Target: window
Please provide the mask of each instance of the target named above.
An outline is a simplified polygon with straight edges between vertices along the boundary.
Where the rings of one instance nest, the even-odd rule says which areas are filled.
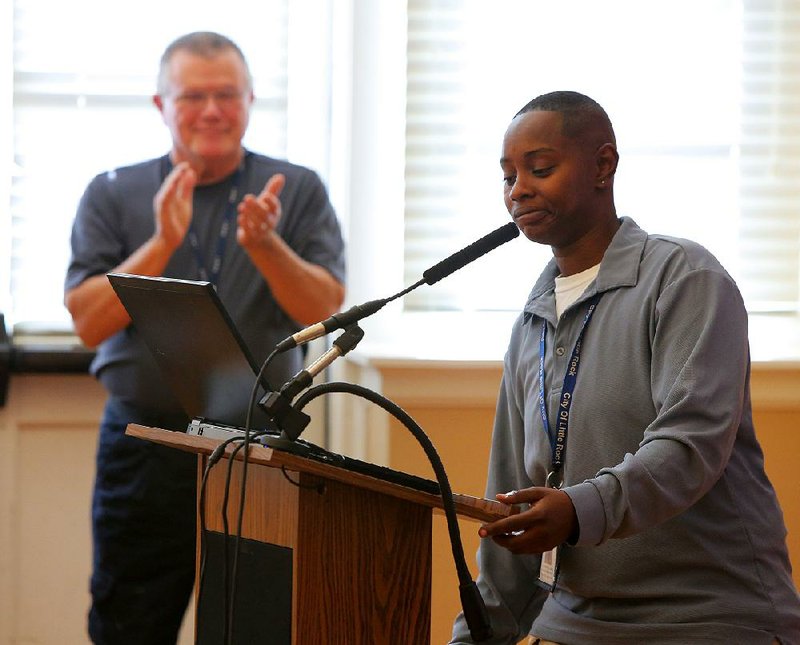
[[[179,34],[209,28],[229,36],[241,47],[253,72],[256,100],[245,144],[256,150],[279,156],[287,156],[288,100],[287,60],[290,0],[268,0],[259,4],[257,26],[242,27],[243,17],[252,13],[252,5],[241,0],[227,3],[223,12],[218,3],[159,2],[148,0],[130,5],[88,0],[67,3],[36,0],[13,1],[13,161],[10,194],[10,222],[1,224],[8,232],[10,264],[0,267],[3,289],[0,293],[0,309],[20,329],[70,329],[69,316],[62,304],[64,275],[69,256],[69,232],[80,195],[93,176],[109,169],[162,154],[170,148],[169,136],[152,101],[160,56],[165,46]]]
[[[621,157],[615,188],[619,214],[631,216],[647,230],[695,239],[710,249],[739,282],[751,312],[797,311],[800,292],[800,151],[797,74],[800,64],[800,4],[728,0],[643,3],[638,1],[545,3],[520,0],[488,3],[477,0],[409,0],[406,155],[405,282],[410,283],[438,259],[506,221],[498,160],[503,132],[514,113],[535,95],[557,89],[575,89],[596,98],[607,110],[615,125]],[[517,240],[430,290],[417,290],[406,298],[407,309],[468,309],[479,303],[482,309],[519,309],[542,266],[550,257],[549,251]]]
[[[253,70],[257,100],[246,142],[251,148],[308,164],[334,183],[331,195],[348,233],[349,297],[353,303],[387,295],[416,282],[426,268],[506,221],[498,160],[501,138],[511,116],[534,95],[554,89],[579,89],[599,99],[615,122],[622,159],[616,184],[617,208],[649,230],[693,238],[710,248],[737,280],[752,312],[797,312],[800,298],[800,158],[797,75],[800,64],[800,2],[765,3],[754,0],[678,0],[670,3],[503,0],[412,0],[379,4],[368,0],[268,0],[256,9],[242,0],[226,4],[143,1],[130,6],[92,0],[16,0],[5,4],[0,43],[12,63],[0,106],[0,137],[13,154],[0,200],[11,207],[0,212],[0,309],[12,323],[29,328],[71,328],[62,300],[62,282],[69,251],[69,230],[80,194],[92,176],[107,169],[163,153],[170,143],[151,100],[160,52],[178,33],[211,28],[231,36],[243,48]],[[550,253],[519,238],[431,288],[417,289],[402,300],[405,312],[517,310]]]
[[[739,226],[738,246],[740,261],[740,279],[745,296],[754,311],[798,313],[800,296],[800,83],[800,45],[800,3],[795,0],[787,2],[764,2],[745,0],[742,39],[743,52],[740,145],[738,184],[741,220]]]

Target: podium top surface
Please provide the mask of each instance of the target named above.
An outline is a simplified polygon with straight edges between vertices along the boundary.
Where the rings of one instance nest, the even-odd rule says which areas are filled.
[[[249,448],[249,463],[278,468],[284,467],[295,471],[308,473],[392,496],[442,511],[443,505],[441,496],[405,486],[329,464],[322,463],[299,455],[253,443]],[[137,425],[129,424],[126,431],[128,435],[199,455],[209,455],[222,441],[217,439]],[[492,500],[453,493],[454,505],[459,517],[485,522],[495,521],[511,515],[514,511],[511,506]],[[226,450],[226,458],[237,447],[230,444]],[[242,459],[242,450],[233,458]]]

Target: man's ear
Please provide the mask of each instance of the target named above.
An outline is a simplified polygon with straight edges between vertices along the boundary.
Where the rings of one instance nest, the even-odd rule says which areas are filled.
[[[599,147],[596,154],[597,172],[597,182],[603,184],[611,180],[615,173],[618,165],[619,155],[615,144],[611,143],[605,143]]]
[[[159,112],[163,112],[163,101],[160,95],[156,94],[152,96],[152,101],[159,111]]]

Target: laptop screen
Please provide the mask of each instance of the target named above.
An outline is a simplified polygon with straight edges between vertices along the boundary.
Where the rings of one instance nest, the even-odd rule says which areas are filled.
[[[235,427],[244,427],[257,374],[261,366],[257,365],[211,283],[160,277],[150,277],[110,272],[108,278],[146,345],[152,353],[170,387],[188,416]],[[255,404],[252,413],[251,427],[258,430],[272,426],[263,411]],[[255,397],[256,404],[265,393],[268,386],[263,380]]]

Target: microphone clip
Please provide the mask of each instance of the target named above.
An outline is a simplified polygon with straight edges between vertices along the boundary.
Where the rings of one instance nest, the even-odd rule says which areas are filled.
[[[310,422],[310,416],[292,407],[292,400],[281,391],[277,392],[272,391],[266,394],[258,404],[275,423],[285,437],[291,441],[296,441]]]

